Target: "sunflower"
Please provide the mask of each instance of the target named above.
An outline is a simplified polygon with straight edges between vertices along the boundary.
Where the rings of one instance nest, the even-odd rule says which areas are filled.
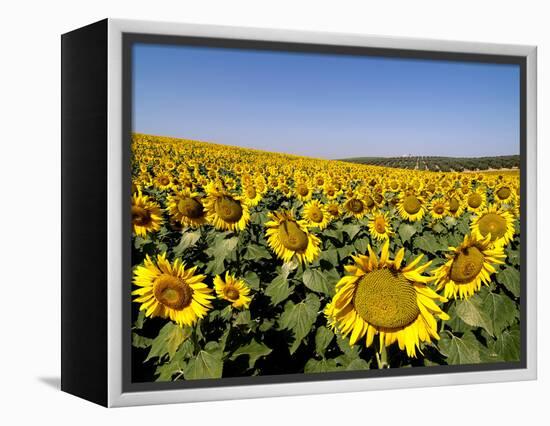
[[[348,194],[348,198],[345,202],[343,206],[345,211],[350,215],[360,220],[368,212],[366,203],[364,202],[358,194],[352,193],[354,194]]]
[[[419,221],[423,217],[425,212],[424,201],[422,197],[415,194],[411,192],[404,192],[399,195],[399,201],[397,207],[397,209],[401,217],[411,222]]]
[[[249,183],[250,184],[245,184],[243,187],[243,194],[245,202],[251,207],[255,206],[259,203],[262,198],[262,194],[257,190],[253,184]]]
[[[380,241],[387,240],[393,233],[390,222],[388,212],[383,213],[381,212],[377,212],[371,218],[368,223],[369,232],[372,237]]]
[[[240,197],[234,196],[224,190],[209,185],[206,187],[207,195],[204,204],[207,213],[207,220],[214,225],[215,228],[222,230],[236,231],[245,229],[250,219],[249,209],[247,204],[242,202]]]
[[[266,235],[269,245],[276,255],[285,262],[289,262],[295,255],[301,263],[311,263],[319,254],[319,249],[320,239],[308,231],[305,221],[296,220],[290,211],[282,210],[283,211],[272,212],[268,214],[270,221],[266,222]]]
[[[198,193],[190,191],[187,187],[185,189],[173,195],[168,195],[167,200],[167,208],[170,215],[174,220],[182,225],[192,227],[198,227],[206,223],[206,213]]]
[[[451,216],[456,218],[461,216],[463,211],[463,207],[459,197],[457,195],[453,194],[448,197],[448,211]]]
[[[466,207],[469,211],[476,212],[482,211],[486,204],[486,194],[484,190],[480,187],[466,195],[465,199]]]
[[[446,200],[442,198],[438,198],[432,200],[429,208],[431,216],[435,219],[442,219],[446,215],[448,207]]]
[[[191,326],[200,318],[204,317],[212,306],[210,300],[214,298],[212,290],[203,282],[205,275],[195,274],[197,267],[186,269],[185,264],[178,258],[171,264],[166,258],[166,253],[161,253],[154,262],[147,254],[143,266],[138,266],[134,271],[133,284],[140,288],[133,291],[132,295],[137,296],[133,301],[141,304],[140,311],[145,311],[145,316],[167,318],[182,326]]]
[[[156,175],[154,179],[154,186],[161,190],[165,190],[169,189],[173,187],[173,180],[172,176],[168,173],[164,172],[162,172]]]
[[[353,256],[355,264],[344,266],[347,273],[336,285],[336,293],[325,312],[329,323],[334,325],[345,337],[351,333],[350,340],[351,345],[366,336],[365,341],[366,347],[372,346],[375,334],[379,334],[380,349],[397,342],[400,349],[404,351],[411,357],[415,357],[422,341],[430,343],[432,338],[438,339],[436,316],[443,320],[449,319],[448,315],[442,311],[435,301],[447,301],[425,285],[434,278],[422,275],[432,262],[418,266],[423,256],[419,256],[407,266],[403,267],[404,247],[399,250],[394,260],[389,259],[389,240],[385,241],[379,259],[368,245],[368,255]]]
[[[513,239],[515,230],[514,225],[514,218],[511,213],[495,205],[490,205],[473,218],[470,227],[472,232],[478,239],[482,239],[490,234],[490,240],[493,245],[498,246],[505,246]]]
[[[214,279],[215,290],[218,298],[226,300],[230,302],[234,308],[248,308],[251,301],[251,297],[249,297],[250,289],[242,279],[238,279],[226,272],[224,281],[219,274]]]
[[[146,195],[142,195],[141,190],[132,195],[132,202],[131,209],[133,230],[136,235],[143,237],[145,237],[148,232],[155,232],[159,230],[163,222],[162,213],[160,206]]]
[[[335,202],[333,202],[326,205],[326,207],[327,211],[331,217],[332,221],[333,220],[337,219],[340,215],[341,213],[341,209],[339,204]]]
[[[303,181],[305,182],[300,182],[296,183],[295,190],[295,195],[302,201],[307,201],[311,199],[312,195],[312,190],[309,185],[307,181]]]
[[[502,203],[511,204],[514,199],[514,192],[512,186],[506,182],[502,182],[495,186],[493,193],[495,202]]]
[[[303,215],[309,227],[318,227],[321,231],[328,226],[330,220],[330,216],[326,209],[326,207],[317,200],[312,200],[304,206],[304,210]]]
[[[446,255],[448,261],[432,272],[436,279],[437,291],[444,289],[444,296],[447,298],[454,298],[467,299],[480,289],[482,284],[488,285],[490,282],[490,275],[495,272],[494,265],[504,263],[503,260],[506,257],[502,247],[492,247],[490,236],[480,239],[472,235],[466,235],[461,245],[457,247],[450,247],[448,248],[451,253]]]
[[[332,200],[336,199],[341,192],[333,183],[330,183],[326,182],[323,188],[323,191],[328,199]]]

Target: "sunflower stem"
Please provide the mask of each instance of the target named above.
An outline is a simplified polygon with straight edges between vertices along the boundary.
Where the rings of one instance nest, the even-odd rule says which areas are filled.
[[[380,369],[390,368],[387,359],[387,351],[386,347],[384,343],[383,342],[380,348],[380,351],[376,353],[376,358],[379,370]]]

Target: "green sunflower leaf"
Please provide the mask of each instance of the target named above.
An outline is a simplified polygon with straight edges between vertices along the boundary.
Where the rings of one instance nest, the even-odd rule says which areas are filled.
[[[338,263],[338,253],[336,249],[326,249],[328,250],[323,250],[320,255],[319,258],[320,261],[325,261],[332,266],[333,265],[337,265]]]
[[[151,346],[153,342],[153,339],[138,335],[139,334],[133,333],[132,334],[132,346],[143,349]]]
[[[432,234],[425,234],[415,238],[414,242],[416,247],[425,252],[429,253],[434,254],[438,251],[448,248],[437,241],[436,237]]]
[[[284,275],[280,275],[275,278],[265,289],[265,294],[271,298],[271,304],[276,305],[287,299],[291,293],[292,289],[289,285],[288,279]]]
[[[238,356],[243,355],[249,355],[249,368],[252,369],[259,358],[269,355],[273,351],[268,347],[262,343],[252,340],[249,344],[239,347],[232,355],[230,359],[235,360]]]
[[[326,349],[333,339],[335,334],[329,329],[326,327],[322,326],[317,329],[315,337],[315,349],[316,353],[320,355],[324,355]]]
[[[403,223],[399,226],[398,231],[399,235],[403,243],[404,243],[410,240],[412,236],[416,233],[416,228],[412,225],[404,223]]]
[[[494,335],[498,335],[508,326],[512,324],[519,313],[514,302],[506,296],[488,291],[486,293],[483,297],[483,308],[490,319],[492,330],[494,331]]]
[[[212,260],[207,263],[206,273],[215,275],[220,274],[225,271],[224,262],[234,251],[240,238],[236,237],[225,239],[223,234],[221,238],[217,236],[212,245],[204,252],[209,255]]]
[[[354,224],[347,224],[342,226],[342,231],[347,234],[350,240],[351,241],[361,230],[361,226]]]
[[[339,367],[334,359],[326,359],[322,358],[324,359],[318,360],[312,359],[308,360],[306,364],[304,369],[304,373],[320,373],[336,371],[342,369]]]
[[[188,326],[183,328],[169,321],[160,331],[157,337],[153,339],[149,353],[145,361],[147,361],[158,356],[159,359],[168,354],[169,358],[172,358],[180,346],[191,334],[191,330]]]
[[[353,371],[364,370],[369,369],[369,365],[367,361],[361,358],[357,358],[353,360],[345,367],[347,371]]]
[[[456,303],[456,309],[455,311],[458,317],[465,323],[474,327],[482,327],[492,336],[494,336],[494,324],[484,306],[483,299],[477,295],[475,295],[466,300],[458,300]]]
[[[481,362],[480,345],[473,333],[469,332],[464,333],[460,338],[448,332],[443,332],[438,344],[441,353],[447,357],[447,362],[452,365],[459,364],[477,364]]]
[[[518,249],[513,249],[509,246],[506,251],[507,256],[506,260],[508,264],[510,264],[514,266],[518,266],[520,262],[520,253]]]
[[[178,257],[182,255],[185,250],[195,245],[199,240],[201,236],[201,230],[196,230],[194,231],[186,232],[182,234],[181,238],[179,243],[173,250],[174,255]]]
[[[320,299],[315,295],[311,293],[306,296],[306,299],[296,305],[292,301],[288,301],[285,305],[284,310],[279,319],[279,327],[282,329],[287,329],[292,331],[294,335],[294,341],[289,348],[292,355],[295,352],[305,337],[307,336],[316,320],[320,306]]]
[[[246,251],[243,257],[246,260],[254,260],[258,261],[262,259],[271,259],[272,257],[268,250],[264,247],[259,245],[253,244],[247,245]]]
[[[336,359],[337,363],[341,365],[346,368],[360,356],[360,350],[358,345],[350,345],[349,340],[345,339],[340,336],[337,336],[337,342],[338,346],[343,353],[343,354],[334,359]]]
[[[502,270],[496,274],[496,281],[503,285],[516,297],[520,297],[520,272],[516,269],[511,267],[507,267],[503,270]]]
[[[364,254],[366,253],[368,249],[369,239],[367,238],[360,238],[362,239],[358,239],[354,242],[354,246],[358,254]],[[333,263],[336,264],[336,263],[337,262]]]
[[[223,361],[220,354],[217,352],[211,353],[204,350],[201,350],[195,357],[190,359],[183,370],[184,377],[186,380],[205,379],[210,379],[221,378],[223,369]]]
[[[247,271],[244,275],[243,279],[250,288],[255,290],[259,290],[260,286],[260,280],[257,274],[251,271]]]
[[[506,330],[495,340],[489,341],[489,347],[496,353],[505,361],[519,361],[521,352],[520,337],[520,331],[516,329],[511,330]]]
[[[316,292],[325,294],[329,296],[333,294],[334,290],[334,283],[331,284],[327,278],[325,273],[317,269],[308,269],[304,271],[302,279],[307,288],[311,290]]]

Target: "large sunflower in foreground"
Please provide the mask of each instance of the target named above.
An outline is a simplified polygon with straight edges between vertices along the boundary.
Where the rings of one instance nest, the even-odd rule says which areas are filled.
[[[219,298],[229,301],[234,308],[248,308],[251,301],[251,297],[249,297],[250,289],[242,279],[238,279],[226,272],[224,281],[221,276],[217,275],[214,279],[214,284],[216,293]]]
[[[514,225],[514,218],[510,212],[494,205],[490,205],[473,218],[470,226],[473,234],[479,239],[483,239],[490,234],[490,240],[493,245],[498,246],[503,246],[507,244],[513,239],[515,230]]]
[[[432,262],[418,266],[424,255],[420,255],[408,265],[403,267],[404,249],[400,248],[393,261],[389,257],[389,239],[384,244],[379,259],[368,245],[368,255],[353,256],[355,264],[344,266],[347,273],[336,285],[336,294],[325,310],[329,324],[335,327],[345,336],[350,335],[351,346],[366,336],[365,344],[368,348],[373,342],[375,335],[379,334],[380,348],[397,342],[400,349],[406,351],[408,356],[415,357],[422,341],[430,343],[432,338],[439,339],[436,317],[447,321],[448,317],[434,301],[447,301],[425,285],[434,278],[422,275]]]
[[[145,237],[148,232],[154,232],[159,230],[163,222],[162,211],[159,205],[147,196],[138,191],[132,195],[131,213],[132,217],[132,225],[134,233],[138,236]]]
[[[175,194],[168,195],[167,200],[167,206],[170,216],[177,222],[185,226],[194,227],[198,227],[206,223],[206,213],[202,204],[199,194],[186,188],[184,190]]]
[[[212,306],[210,300],[214,298],[212,290],[203,282],[205,275],[195,274],[197,267],[186,269],[185,264],[178,258],[171,264],[166,258],[166,253],[157,256],[155,262],[147,255],[143,266],[138,266],[134,271],[133,284],[140,288],[133,291],[132,295],[137,296],[133,301],[141,304],[140,311],[145,311],[145,317],[157,317],[168,318],[181,326],[191,326],[200,318],[204,317]]]
[[[210,185],[206,189],[207,195],[204,204],[207,214],[207,220],[214,225],[215,228],[222,230],[236,231],[245,229],[250,219],[249,208],[247,204],[242,201],[240,197],[232,195],[226,191]]]
[[[266,229],[266,235],[269,245],[276,255],[285,262],[289,262],[295,255],[301,263],[310,263],[318,257],[319,253],[320,239],[308,231],[305,221],[297,220],[290,211],[283,210],[269,213],[269,221],[265,223]]]
[[[397,209],[401,217],[411,222],[419,221],[423,217],[425,212],[424,199],[420,196],[413,193],[408,193],[404,192],[400,194]]]
[[[482,239],[478,239],[474,236],[470,235],[466,235],[461,245],[457,247],[449,247],[450,254],[446,254],[448,261],[432,272],[436,280],[436,290],[444,289],[444,296],[447,298],[454,298],[467,299],[480,289],[482,284],[488,285],[490,282],[490,275],[496,271],[494,265],[504,263],[503,259],[506,257],[503,251],[502,247],[492,247],[489,235]]]

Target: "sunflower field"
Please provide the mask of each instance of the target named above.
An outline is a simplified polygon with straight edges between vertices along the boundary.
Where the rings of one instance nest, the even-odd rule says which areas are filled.
[[[134,134],[132,146],[132,316],[132,381],[168,381],[268,375],[520,361],[520,208],[519,173],[515,171],[466,173],[409,170],[295,156],[182,139]]]

